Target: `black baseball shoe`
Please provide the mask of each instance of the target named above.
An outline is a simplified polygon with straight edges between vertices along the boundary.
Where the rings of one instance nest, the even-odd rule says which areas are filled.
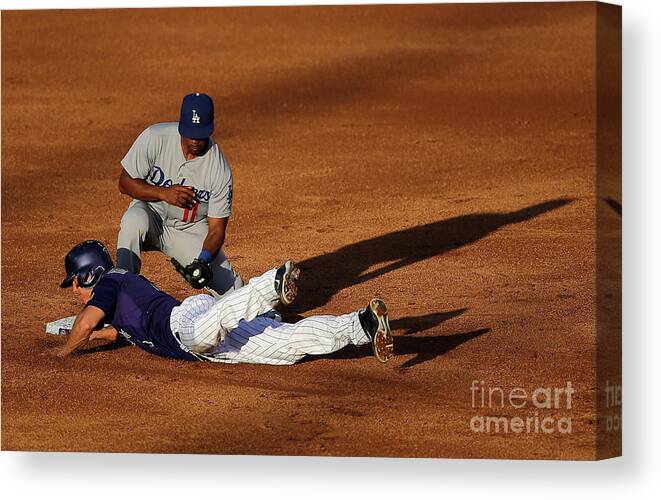
[[[394,355],[394,344],[388,319],[386,305],[381,299],[373,298],[366,308],[360,310],[358,314],[360,323],[364,331],[369,337],[371,341],[373,353],[377,360],[383,363],[387,362]]]
[[[300,275],[300,269],[297,268],[293,262],[288,261],[277,270],[274,283],[276,292],[282,304],[289,305],[294,301],[298,292],[297,281]]]

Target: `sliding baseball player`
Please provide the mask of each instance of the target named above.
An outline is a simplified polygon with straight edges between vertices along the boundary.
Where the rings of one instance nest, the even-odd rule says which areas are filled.
[[[255,363],[279,365],[293,364],[308,355],[322,355],[331,353],[351,344],[356,345],[371,344],[374,355],[381,362],[387,362],[393,355],[393,342],[385,302],[375,298],[362,310],[339,316],[312,316],[293,324],[283,323],[273,309],[278,303],[289,305],[295,299],[300,271],[289,261],[277,269],[272,269],[219,299],[206,295],[194,295],[181,302],[158,289],[145,278],[114,267],[107,248],[100,241],[88,240],[75,246],[65,257],[66,276],[61,284],[62,288],[72,287],[73,292],[85,306],[78,315],[65,345],[54,350],[56,356],[66,356],[82,348],[92,339],[117,340],[118,335],[148,352],[162,356],[185,360],[201,360],[229,363]],[[109,325],[97,331],[97,326]]]

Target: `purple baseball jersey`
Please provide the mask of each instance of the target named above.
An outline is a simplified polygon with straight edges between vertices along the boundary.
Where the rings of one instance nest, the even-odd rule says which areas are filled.
[[[113,269],[102,277],[94,288],[92,297],[87,304],[101,309],[105,314],[104,322],[112,325],[126,340],[148,352],[162,356],[186,360],[198,360],[199,358],[185,349],[173,334],[170,327],[170,316],[173,308],[181,304],[178,300],[160,290],[144,277],[118,269]]]

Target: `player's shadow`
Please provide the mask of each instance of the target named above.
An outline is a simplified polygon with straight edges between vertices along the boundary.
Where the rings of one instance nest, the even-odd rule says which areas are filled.
[[[473,331],[448,335],[416,337],[410,336],[394,336],[394,359],[390,361],[396,361],[399,356],[414,355],[411,359],[407,360],[398,367],[401,371],[436,358],[467,342],[490,332],[490,328],[483,328]],[[357,347],[350,346],[334,353],[324,356],[312,356],[305,358],[302,362],[307,362],[322,358],[339,360],[356,359],[373,356],[369,344]]]
[[[439,356],[443,355],[462,344],[473,339],[490,332],[490,328],[483,328],[474,331],[443,336],[425,337],[394,337],[395,356],[408,355],[415,355],[414,357],[404,362],[399,368],[406,369],[424,362],[432,360]]]
[[[483,213],[464,215],[409,228],[354,243],[340,248],[333,252],[320,255],[304,260],[298,263],[302,271],[298,301],[290,309],[290,314],[298,314],[325,305],[339,290],[359,284],[412,264],[476,242],[504,226],[523,222],[545,213],[559,208],[571,202],[569,198],[559,198],[530,206],[512,212],[496,213]],[[421,294],[426,291],[417,289],[413,286],[409,293]],[[435,289],[428,293],[438,293]]]
[[[416,316],[405,317],[394,319],[390,319],[390,325],[393,332],[404,330],[403,335],[410,335],[430,329],[450,319],[460,315],[467,311],[467,308],[463,308],[445,312],[434,313]]]

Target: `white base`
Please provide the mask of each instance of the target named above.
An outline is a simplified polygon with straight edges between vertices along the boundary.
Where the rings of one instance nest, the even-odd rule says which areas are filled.
[[[69,334],[73,326],[76,316],[69,316],[46,324],[46,333],[54,335],[65,335]]]

